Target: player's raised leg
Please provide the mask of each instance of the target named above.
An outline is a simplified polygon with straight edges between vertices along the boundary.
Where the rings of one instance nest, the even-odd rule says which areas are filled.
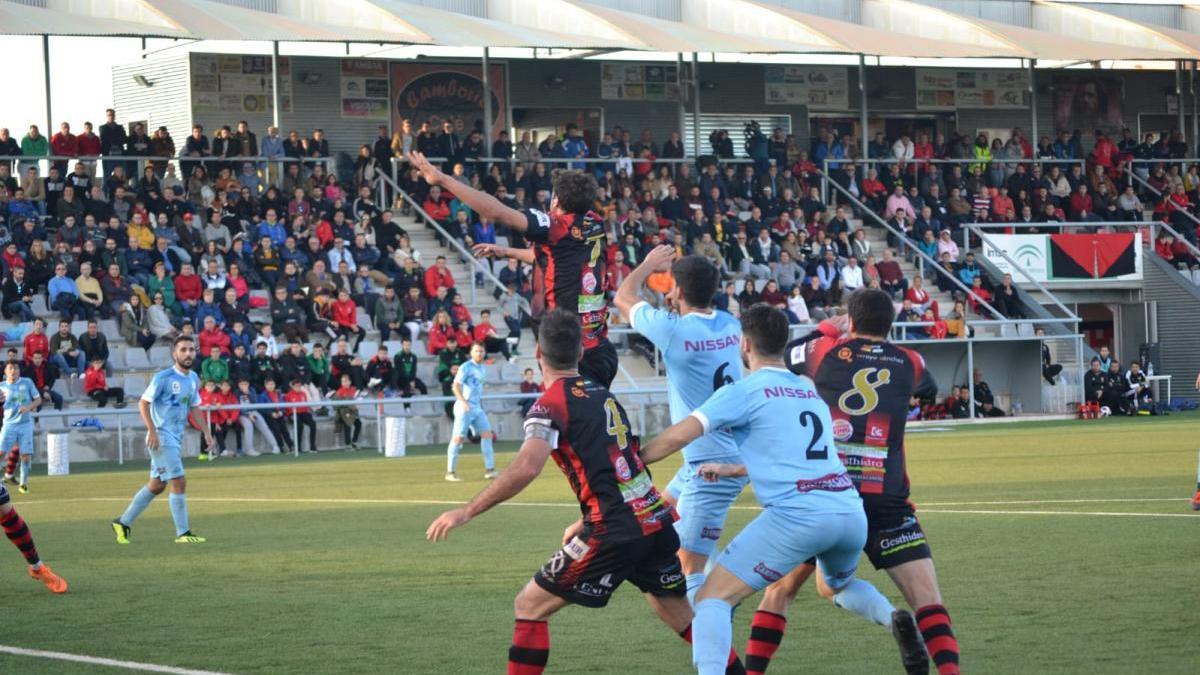
[[[760,675],[766,671],[774,655],[781,645],[787,626],[787,611],[799,590],[816,569],[815,559],[804,563],[778,581],[768,586],[759,605],[752,618],[750,633],[745,650],[747,672],[752,675]]]
[[[943,604],[932,558],[927,557],[901,564],[886,570],[909,604],[916,611],[916,621],[928,651],[940,675],[955,675],[959,673],[959,650],[949,614]]]
[[[18,484],[15,475],[17,470],[17,466],[20,458],[19,448],[14,446],[6,453],[6,464],[3,477],[4,482],[14,485]]]
[[[24,494],[29,492],[29,477],[34,453],[33,434],[33,428],[32,424],[26,424],[23,429],[19,432],[19,458],[18,491]]]
[[[509,651],[507,675],[541,675],[544,671],[549,658],[550,642],[548,621],[551,615],[567,605],[569,601],[547,592],[531,579],[518,594],[514,603],[515,623],[512,644]]]
[[[6,488],[0,484],[0,526],[9,540],[21,553],[29,565],[29,573],[32,578],[41,582],[52,592],[61,594],[66,592],[68,588],[67,582],[52,571],[49,566],[42,562],[32,536],[26,523],[10,503],[10,497]]]

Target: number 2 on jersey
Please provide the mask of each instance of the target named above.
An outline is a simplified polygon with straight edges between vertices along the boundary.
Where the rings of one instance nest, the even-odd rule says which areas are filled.
[[[818,449],[816,447],[823,439],[823,426],[817,414],[811,411],[804,411],[800,414],[799,421],[801,426],[807,428],[810,422],[813,428],[813,434],[806,450],[806,460],[827,460],[829,455],[828,447],[824,446]]]
[[[614,398],[608,398],[605,403],[606,417],[606,432],[616,440],[619,449],[624,450],[628,447],[629,435],[629,428],[624,422]]]

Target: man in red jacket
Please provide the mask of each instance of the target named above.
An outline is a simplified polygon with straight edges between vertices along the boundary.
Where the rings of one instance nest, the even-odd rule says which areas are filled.
[[[332,316],[335,332],[342,337],[354,337],[353,351],[357,351],[359,344],[366,334],[365,329],[358,325],[357,312],[357,306],[351,298],[348,290],[344,288],[338,291],[337,300],[332,303]]]
[[[446,257],[439,255],[436,259],[435,264],[428,269],[425,274],[424,284],[427,297],[435,297],[439,286],[447,288],[448,290],[456,288],[453,276],[446,264]]]
[[[174,279],[176,300],[183,306],[186,315],[190,317],[195,311],[196,306],[201,299],[204,285],[199,276],[194,273],[194,267],[190,264],[186,263],[181,265],[181,274]]]
[[[81,159],[80,163],[86,167],[89,175],[94,177],[95,173],[96,158],[101,154],[102,146],[100,138],[93,131],[93,125],[89,122],[85,122],[83,128],[83,133],[77,136],[77,147],[78,155]],[[83,161],[83,158],[89,158],[91,161]]]
[[[33,354],[37,353],[41,353],[44,358],[49,358],[49,340],[45,333],[45,323],[43,319],[38,318],[33,321],[33,330],[24,339],[24,360],[26,364],[32,362]]]
[[[70,124],[64,121],[60,126],[60,131],[51,137],[50,142],[51,154],[56,156],[71,157],[75,157],[79,156],[77,137],[70,132]],[[62,174],[66,174],[67,160],[54,161],[53,166],[57,167]]]
[[[213,317],[207,316],[204,321],[204,327],[198,335],[200,348],[199,353],[211,353],[211,349],[215,347],[219,348],[221,355],[226,357],[230,352],[230,345],[231,341],[228,335],[217,327]]]

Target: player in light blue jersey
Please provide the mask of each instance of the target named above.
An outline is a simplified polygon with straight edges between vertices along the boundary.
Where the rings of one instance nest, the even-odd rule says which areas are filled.
[[[851,603],[888,601],[868,582],[854,578],[859,556],[866,539],[867,524],[861,501],[833,445],[831,413],[809,378],[795,375],[788,370],[782,357],[789,337],[787,318],[779,309],[759,304],[743,312],[740,351],[750,373],[742,380],[722,388],[688,417],[666,430],[640,452],[645,463],[657,462],[713,430],[730,429],[739,448],[744,465],[710,464],[700,468],[705,478],[746,473],[764,510],[729,543],[696,596],[693,630],[693,661],[701,675],[724,674],[732,637],[731,612],[736,604],[785,575],[812,556],[835,596],[852,595]]]
[[[454,414],[451,440],[447,448],[447,466],[446,481],[461,482],[456,472],[457,461],[469,429],[474,429],[481,439],[481,448],[485,466],[485,480],[496,478],[493,445],[494,434],[484,409],[481,397],[486,379],[486,369],[483,362],[487,352],[482,344],[477,343],[471,346],[469,360],[459,366],[452,383],[452,391],[457,400],[453,407]]]
[[[182,336],[175,339],[173,346],[173,366],[156,374],[139,400],[139,412],[147,428],[146,443],[151,459],[151,478],[133,498],[124,515],[111,522],[118,544],[128,544],[132,525],[136,519],[165,488],[170,484],[169,505],[176,529],[175,543],[204,543],[206,539],[192,533],[189,527],[186,500],[186,481],[181,456],[183,437],[192,415],[196,413],[195,426],[202,429],[206,449],[212,449],[214,443],[210,428],[198,414],[200,382],[198,376],[191,370],[196,353],[194,338]]]
[[[628,318],[632,327],[662,352],[667,368],[669,406],[672,423],[679,423],[710,398],[717,389],[741,379],[740,324],[731,314],[713,309],[710,304],[720,284],[720,272],[707,258],[689,255],[673,262],[675,247],[662,245],[650,252],[642,263],[623,281],[614,299],[615,306]],[[675,503],[680,518],[675,525],[681,544],[679,553],[690,600],[705,580],[705,566],[714,552],[730,507],[748,482],[744,476],[722,477],[712,483],[699,477],[698,468],[705,462],[741,464],[733,434],[720,428],[689,443],[682,451],[684,462],[665,490]],[[669,265],[676,285],[664,299],[675,311],[653,307],[638,296],[649,275]]]
[[[3,429],[0,433],[0,446],[4,449],[0,456],[4,455],[15,444],[19,444],[22,463],[21,493],[27,492],[26,477],[33,450],[32,428],[33,424],[30,415],[43,402],[35,386],[29,379],[20,377],[20,368],[17,362],[11,361],[4,366],[4,381],[0,383],[0,395],[3,405]],[[67,582],[52,571],[49,566],[42,562],[28,527],[10,502],[10,496],[5,486],[0,482],[0,528],[13,545],[19,550],[29,565],[29,573],[32,578],[45,584],[50,591],[56,593],[66,593],[68,586]]]
[[[0,455],[6,454],[16,445],[19,449],[18,491],[23,494],[28,493],[28,478],[34,452],[32,413],[40,407],[43,400],[36,386],[32,380],[20,376],[18,363],[10,362],[5,367],[5,379],[0,384],[0,397],[3,401],[3,427],[0,433]]]

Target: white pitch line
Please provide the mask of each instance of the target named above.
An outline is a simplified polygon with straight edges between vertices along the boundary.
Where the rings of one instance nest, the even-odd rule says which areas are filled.
[[[960,502],[923,502],[917,504],[918,509],[928,506],[934,507],[949,506],[980,506],[1013,505],[1062,504],[1091,503],[1113,503],[1130,502],[1134,503],[1149,502],[1186,502],[1191,500],[1186,498],[1171,497],[1173,498],[1105,498],[1071,499],[1025,500],[978,501]]]
[[[56,660],[146,672],[165,673],[176,675],[229,675],[215,671],[199,670],[152,664],[112,659],[60,652],[31,649],[0,645],[0,652],[20,656]]]
[[[1147,498],[1141,499],[1049,500],[978,502],[952,502],[930,503],[924,506],[918,505],[918,512],[926,513],[1005,515],[1061,515],[1084,516],[1147,517],[1169,517],[1200,518],[1200,514],[1174,513],[1096,512],[1074,511],[1020,510],[945,509],[937,507],[967,505],[1028,505],[1062,503],[1152,502],[1163,501],[1175,502],[1188,500],[1177,498]],[[317,498],[189,497],[189,501],[207,503],[283,503],[306,504],[349,504],[462,506],[464,501],[456,500],[389,499],[383,498],[366,499]],[[17,505],[44,504],[72,502],[126,502],[128,497],[86,497],[21,502]],[[502,506],[550,508],[578,508],[577,504],[564,502],[503,502]],[[730,509],[741,511],[760,511],[761,507],[735,505]]]

